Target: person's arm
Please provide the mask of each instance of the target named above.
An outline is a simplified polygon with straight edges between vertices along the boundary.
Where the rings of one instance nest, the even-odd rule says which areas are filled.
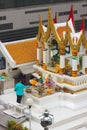
[[[29,86],[24,85],[25,90],[26,89],[30,87]]]
[[[21,83],[22,87],[25,89],[29,88],[30,87]]]

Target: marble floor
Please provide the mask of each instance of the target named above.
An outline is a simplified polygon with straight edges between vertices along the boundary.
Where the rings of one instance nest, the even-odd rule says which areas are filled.
[[[87,127],[87,107],[85,107],[79,110],[72,110],[68,108],[62,107],[57,107],[51,110],[50,111],[51,115],[52,113],[54,117],[54,121],[52,125],[49,129],[52,130],[87,130],[86,125]],[[15,103],[16,101],[16,97],[15,93],[13,89],[9,90],[6,90],[4,93],[4,95],[0,95],[0,104],[3,104],[1,105],[5,104],[10,101]],[[37,117],[38,119],[40,115],[38,113],[34,113],[37,115],[33,115],[36,117],[34,118],[32,118],[31,122],[31,126],[32,130],[37,130],[35,129],[41,130],[45,129],[41,127],[43,126],[40,125],[40,120],[37,120]],[[29,128],[29,121],[27,120],[22,123],[22,124],[27,127]],[[6,130],[3,128],[4,127],[0,128],[0,130]],[[34,114],[33,111],[32,114]]]
[[[0,130],[6,130],[6,128],[0,125]]]

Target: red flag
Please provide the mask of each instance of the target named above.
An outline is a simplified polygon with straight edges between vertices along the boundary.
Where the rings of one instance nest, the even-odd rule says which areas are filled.
[[[85,30],[85,26],[84,17],[82,17],[82,23],[81,21],[80,31],[83,30],[84,31]]]
[[[71,5],[70,14],[69,12],[68,22],[71,18],[72,20],[72,22],[74,26],[74,18],[73,9],[73,5]]]
[[[55,12],[54,23],[57,23],[57,12]]]

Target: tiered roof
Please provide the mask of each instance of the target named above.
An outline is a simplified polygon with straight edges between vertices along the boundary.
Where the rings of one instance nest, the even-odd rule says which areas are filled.
[[[84,46],[87,42],[85,38],[84,27],[83,23],[84,25],[83,18],[82,21],[81,28],[79,32],[75,32],[74,21],[73,22],[74,18],[72,18],[73,16],[73,12],[71,11],[73,11],[72,7],[74,6],[71,6],[70,14],[68,19],[64,22],[60,23],[54,23],[52,16],[51,9],[48,10],[48,26],[46,27],[44,27],[41,21],[41,18],[40,20],[39,29],[38,33],[37,38],[39,45],[40,43],[43,44],[41,43],[45,44],[48,41],[51,36],[52,33],[52,39],[55,39],[56,40],[59,47],[63,45],[65,45],[66,47],[67,43],[69,43],[72,48],[75,45],[73,44],[77,44],[77,50],[78,50],[81,43],[82,42],[83,42]]]
[[[74,25],[72,19],[72,18],[68,17],[70,18],[66,21],[62,23],[54,23],[52,16],[51,9],[49,9],[48,12],[48,25],[46,28],[43,24],[41,17],[40,18],[38,33],[36,38],[32,39],[24,40],[8,43],[0,43],[0,48],[3,54],[9,63],[11,59],[11,64],[9,64],[14,66],[18,65],[31,62],[36,61],[36,56],[37,44],[39,48],[40,47],[42,46],[44,48],[46,43],[51,35],[51,33],[53,37],[57,42],[59,46],[59,48],[62,44],[66,46],[67,42],[67,39],[72,47],[74,43],[74,40],[73,42],[74,37],[78,37],[76,38],[79,39],[77,43],[79,46],[81,42],[81,40],[86,48],[87,48],[86,42],[87,43],[85,36],[83,32],[83,23],[81,26],[81,32],[77,33],[75,32]]]
[[[27,40],[19,42],[13,43],[14,44],[10,43],[12,44],[6,44],[5,46],[7,50],[16,63],[16,65],[19,64],[23,64],[28,62],[32,62],[36,61],[36,47],[37,49],[36,39],[32,39],[34,40]]]
[[[31,38],[33,39],[29,39],[17,41],[5,43],[0,42],[0,49],[2,53],[5,57],[7,61],[12,68],[14,68],[18,66],[32,63],[36,61],[36,54],[37,46],[37,42],[36,38]]]

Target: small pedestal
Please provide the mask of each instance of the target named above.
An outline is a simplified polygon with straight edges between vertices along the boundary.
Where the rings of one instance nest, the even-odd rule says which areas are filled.
[[[42,110],[48,109],[52,109],[58,106],[58,93],[56,93],[46,96],[42,97],[38,98],[40,97],[35,97],[34,95],[26,93],[25,95],[24,102],[28,99],[26,98],[32,98],[34,102],[32,108],[33,110],[34,108],[34,111],[38,113],[42,113],[44,111]]]

